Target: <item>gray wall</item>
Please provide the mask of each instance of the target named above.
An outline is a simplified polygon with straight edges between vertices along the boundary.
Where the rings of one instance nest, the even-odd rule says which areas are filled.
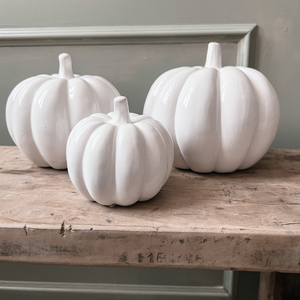
[[[251,66],[257,69],[267,76],[277,92],[280,100],[281,114],[279,129],[272,148],[300,148],[300,136],[298,132],[300,107],[299,103],[300,87],[298,83],[300,76],[300,21],[299,17],[300,2],[296,0],[254,0],[250,1],[242,0],[183,0],[154,0],[150,1],[140,0],[105,0],[101,1],[89,0],[40,1],[36,0],[24,1],[19,0],[9,1],[2,0],[0,12],[0,28],[25,27],[108,26],[151,25],[225,24],[242,23],[255,23],[258,27],[252,53]],[[129,46],[121,46],[110,51],[109,46],[11,47],[0,47],[0,88],[1,92],[0,111],[0,145],[13,144],[6,130],[4,113],[6,100],[11,90],[20,80],[36,74],[57,72],[57,55],[63,51],[69,51],[73,57],[75,72],[85,74],[100,74],[113,82],[123,95],[128,97],[131,111],[140,113],[148,90],[155,78],[162,72],[173,67],[192,64],[200,65],[204,63],[205,50],[199,47],[199,58],[195,44],[189,48],[179,44],[173,46],[169,45],[135,48],[134,52]],[[228,56],[227,63],[233,63]]]
[[[251,42],[250,65],[265,74],[276,90],[280,101],[281,117],[278,132],[272,148],[300,148],[300,136],[297,131],[300,126],[300,106],[299,102],[300,88],[299,80],[300,76],[300,0],[187,0],[101,0],[53,0],[49,1],[29,0],[0,0],[0,29],[31,27],[119,26],[184,25],[211,24],[257,24],[255,35]],[[72,55],[74,71],[80,74],[99,74],[114,83],[121,93],[128,97],[131,111],[141,113],[146,94],[155,78],[168,69],[183,65],[203,65],[204,61],[206,41],[191,44],[187,43],[122,45],[82,45],[78,44],[66,45],[62,42],[49,46],[45,44],[25,46],[6,46],[0,38],[0,145],[13,145],[5,125],[5,106],[8,95],[16,84],[27,77],[43,73],[55,73],[58,67],[57,57],[60,52],[68,52]],[[258,273],[242,273],[240,284],[238,290],[240,294],[239,299],[256,299]],[[237,45],[227,41],[223,44],[224,54],[224,64],[235,64]],[[181,272],[174,270],[174,276],[183,276]],[[206,276],[207,274],[199,272],[196,276]],[[186,271],[185,276],[195,276]],[[247,294],[247,288],[253,292]],[[98,271],[90,271],[96,275]],[[5,275],[0,278],[5,281]],[[51,269],[50,274],[56,273]],[[215,273],[216,278],[221,274]]]

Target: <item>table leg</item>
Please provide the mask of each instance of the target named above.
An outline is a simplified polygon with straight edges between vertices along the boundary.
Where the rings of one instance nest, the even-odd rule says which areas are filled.
[[[294,273],[265,272],[261,272],[260,277],[260,282],[258,300],[300,300],[300,274]]]
[[[260,275],[260,282],[259,289],[258,300],[275,300],[274,295],[275,285],[276,277],[276,273],[274,272],[261,272]]]

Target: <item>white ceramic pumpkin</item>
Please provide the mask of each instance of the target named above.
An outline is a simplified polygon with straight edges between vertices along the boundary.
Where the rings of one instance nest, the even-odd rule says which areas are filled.
[[[146,116],[129,113],[127,99],[119,95],[114,101],[114,112],[107,115],[98,113],[84,119],[77,124],[70,134],[67,145],[67,159],[69,176],[77,189],[88,199],[92,199],[103,205],[110,206],[116,205],[127,206],[139,201],[145,201],[155,196],[166,182],[170,174],[174,158],[174,147],[169,133],[158,121]]]
[[[276,134],[279,120],[279,103],[276,93],[267,78],[259,72],[253,69],[244,67],[221,67],[221,46],[217,43],[209,43],[205,67],[183,67],[170,70],[164,73],[153,83],[146,100],[143,113],[160,121],[169,131],[173,139],[175,150],[175,158],[174,165],[179,168],[186,169],[191,169],[197,172],[231,172],[237,169],[245,169],[250,167],[260,160],[270,146]]]
[[[11,136],[15,143],[29,160],[41,167],[51,167],[57,169],[64,169],[67,167],[66,160],[66,145],[68,136],[74,126],[82,119],[94,113],[99,112],[107,113],[113,110],[113,99],[120,94],[113,85],[103,78],[98,76],[81,76],[73,74],[71,58],[67,53],[59,55],[59,74],[34,76],[23,81],[16,86],[11,93],[8,99],[6,107],[6,120],[8,129]]]

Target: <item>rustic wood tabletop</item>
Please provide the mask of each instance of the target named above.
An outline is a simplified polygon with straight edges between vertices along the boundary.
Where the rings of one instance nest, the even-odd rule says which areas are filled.
[[[300,272],[300,150],[270,150],[259,163],[250,169],[229,174],[199,174],[189,171],[174,169],[169,179],[158,195],[149,201],[138,203],[129,207],[105,207],[85,199],[77,191],[70,181],[67,171],[60,171],[49,168],[39,168],[26,159],[17,147],[1,146],[0,151],[0,261],[10,261],[77,265],[196,268],[265,271]]]

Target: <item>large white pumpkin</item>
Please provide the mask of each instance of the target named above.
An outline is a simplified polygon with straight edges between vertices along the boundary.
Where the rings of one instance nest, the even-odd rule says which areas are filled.
[[[244,67],[221,67],[221,46],[217,43],[209,43],[205,67],[183,67],[170,70],[162,74],[153,84],[148,94],[144,108],[144,114],[159,120],[169,131],[173,139],[175,150],[175,158],[174,165],[179,168],[186,169],[191,169],[197,172],[231,172],[237,169],[245,169],[250,167],[260,160],[270,146],[276,134],[279,120],[279,103],[276,93],[267,78],[259,72],[253,69]]]
[[[120,94],[113,85],[103,78],[98,76],[84,76],[74,75],[72,71],[72,64],[70,55],[64,53],[59,56],[59,74],[34,76],[23,81],[16,86],[11,93],[8,99],[6,109],[6,121],[9,132],[14,142],[18,146],[28,159],[39,166],[44,167],[51,167],[57,169],[64,169],[67,167],[66,160],[66,145],[68,136],[74,126],[82,119],[94,113],[99,112],[107,113],[113,110],[113,99]]]
[[[168,132],[158,121],[146,116],[129,113],[126,97],[119,96],[114,99],[114,112],[107,115],[98,113],[82,120],[73,129],[69,137],[67,145],[67,159],[69,176],[77,189],[88,199],[92,199],[101,204],[109,206],[118,205],[127,206],[139,201],[145,201],[155,196],[166,182],[170,174],[174,158],[174,149],[171,137]]]

